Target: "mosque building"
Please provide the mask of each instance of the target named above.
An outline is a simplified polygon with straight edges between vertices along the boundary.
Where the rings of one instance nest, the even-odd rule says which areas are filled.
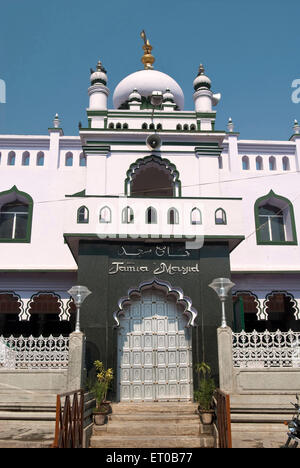
[[[287,141],[242,140],[230,118],[226,131],[216,128],[216,108],[221,99],[201,64],[194,80],[194,109],[185,110],[183,90],[172,77],[155,69],[152,47],[142,32],[144,54],[142,58],[144,69],[134,72],[120,81],[113,93],[113,109],[108,109],[108,73],[101,62],[91,71],[86,126],[79,125],[79,135],[65,136],[58,114],[46,135],[0,135],[0,332],[2,336],[66,336],[74,330],[76,312],[74,303],[68,291],[77,284],[87,287],[91,293],[82,305],[80,325],[86,336],[86,362],[88,370],[97,358],[115,371],[114,392],[116,400],[125,401],[190,400],[193,396],[195,363],[207,361],[216,375],[218,371],[217,330],[221,323],[221,304],[217,295],[209,286],[215,278],[229,278],[234,285],[226,304],[226,320],[233,330],[300,331],[300,254],[297,229],[300,217],[299,180],[300,154],[300,125],[295,121],[291,138]]]

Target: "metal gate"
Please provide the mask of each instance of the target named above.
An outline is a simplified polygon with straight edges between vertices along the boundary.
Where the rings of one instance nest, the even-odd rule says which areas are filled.
[[[160,290],[153,289],[143,291],[140,298],[132,301],[121,318],[118,341],[119,401],[172,401],[176,400],[189,401],[192,397],[192,358],[190,329],[186,327],[186,318],[182,314],[182,307],[176,303],[175,298],[167,298]]]

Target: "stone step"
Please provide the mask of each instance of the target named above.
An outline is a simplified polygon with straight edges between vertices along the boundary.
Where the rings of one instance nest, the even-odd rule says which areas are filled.
[[[161,413],[184,414],[195,414],[197,410],[197,404],[192,403],[178,402],[169,402],[151,403],[144,402],[140,403],[112,403],[113,413],[118,414],[143,413]]]
[[[112,437],[104,436],[98,437],[92,436],[90,444],[90,448],[168,448],[213,448],[215,443],[214,436],[199,436],[197,437],[185,436],[117,436]]]
[[[114,412],[108,416],[109,421],[115,421],[126,422],[137,421],[135,422],[142,421],[153,422],[160,423],[158,422],[179,423],[185,423],[186,421],[197,422],[199,423],[199,414],[170,413],[172,414],[164,413],[132,413],[128,413],[120,414]]]
[[[21,421],[55,421],[56,419],[56,413],[55,411],[51,412],[41,411],[43,412],[35,411],[0,411],[0,420]]]
[[[120,436],[124,435],[129,436],[139,435],[140,436],[144,435],[153,436],[198,436],[204,433],[202,425],[195,423],[186,424],[184,425],[180,424],[152,423],[144,422],[146,423],[136,423],[130,422],[126,423],[110,422],[104,426],[94,426],[93,436],[105,436],[106,434],[110,434],[114,437],[119,435]]]

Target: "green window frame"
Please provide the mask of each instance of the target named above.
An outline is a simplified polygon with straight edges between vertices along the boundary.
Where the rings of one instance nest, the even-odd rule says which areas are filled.
[[[268,194],[258,199],[255,204],[254,209],[257,245],[298,245],[294,211],[292,203],[287,198],[277,195],[271,190]]]
[[[15,185],[9,190],[0,193],[0,243],[30,243],[31,241],[33,211],[33,199],[29,194],[19,191]],[[1,233],[3,227],[2,222],[7,223],[7,227],[11,230],[11,235],[8,236]]]

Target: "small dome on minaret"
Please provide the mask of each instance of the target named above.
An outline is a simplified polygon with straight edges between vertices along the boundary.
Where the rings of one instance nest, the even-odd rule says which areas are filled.
[[[98,83],[105,85],[107,84],[107,80],[108,80],[107,76],[106,72],[107,73],[101,62],[102,61],[98,61],[97,67],[95,71],[91,69],[91,75],[90,77],[91,85]]]
[[[205,74],[205,70],[202,64],[200,64],[198,74],[196,78],[193,83],[193,84],[195,91],[202,88],[210,89],[211,87],[211,80]]]
[[[171,92],[169,88],[167,89],[166,90],[164,94],[163,92],[163,102],[170,102],[174,103],[174,96]]]
[[[131,102],[140,102],[142,101],[141,96],[136,88],[135,88],[129,96],[128,101]]]

